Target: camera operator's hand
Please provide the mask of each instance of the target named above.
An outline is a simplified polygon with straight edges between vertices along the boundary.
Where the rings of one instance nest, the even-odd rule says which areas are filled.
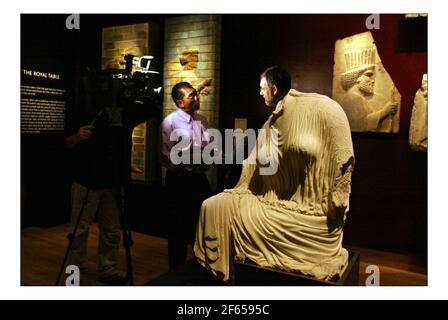
[[[79,128],[77,135],[78,135],[78,140],[81,141],[89,139],[92,134],[92,129],[96,128],[92,125],[87,125]]]
[[[92,125],[86,125],[81,127],[80,127],[77,133],[70,136],[65,140],[65,143],[68,148],[74,148],[78,143],[82,141],[87,140],[91,137],[92,133],[92,129],[96,128]]]

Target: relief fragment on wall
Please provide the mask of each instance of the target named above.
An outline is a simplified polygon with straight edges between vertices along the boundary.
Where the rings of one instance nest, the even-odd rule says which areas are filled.
[[[375,132],[398,133],[399,129],[399,120],[401,96],[390,76],[383,66],[373,38],[369,31],[336,41],[335,48],[333,80],[333,98],[340,103],[346,114],[350,123],[351,131],[358,132],[370,131]]]
[[[197,49],[191,48],[186,48],[179,56],[179,63],[183,66],[183,70],[192,70],[197,68],[197,66],[199,59],[199,52]]]
[[[199,80],[194,71],[197,69],[199,60],[199,50],[194,48],[186,48],[179,56],[179,62],[182,67],[182,71],[180,72],[186,73],[186,78],[190,77],[192,80],[192,84],[196,89],[200,95],[209,95],[211,88],[212,78],[207,78],[199,82]]]
[[[424,74],[422,80],[421,86],[416,93],[414,100],[414,107],[413,105],[411,120],[409,136],[409,142],[412,150],[419,151],[426,151],[428,146],[428,101],[427,94],[428,90],[427,81],[427,74]]]

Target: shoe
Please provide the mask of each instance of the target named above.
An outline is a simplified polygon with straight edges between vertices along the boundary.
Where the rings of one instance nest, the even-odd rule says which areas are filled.
[[[100,282],[110,286],[122,286],[126,285],[127,281],[128,280],[124,277],[118,274],[111,274],[113,275],[103,276],[98,276],[97,279]]]

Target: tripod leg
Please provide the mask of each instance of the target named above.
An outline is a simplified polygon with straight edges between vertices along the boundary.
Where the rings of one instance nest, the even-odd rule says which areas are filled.
[[[126,278],[129,284],[129,285],[133,286],[134,285],[133,274],[133,270],[131,254],[131,246],[133,245],[132,234],[131,236],[131,231],[127,230],[123,230],[123,244],[125,248],[126,258]]]
[[[86,193],[83,200],[81,208],[72,233],[68,235],[69,243],[60,269],[55,285],[57,286],[59,283],[66,263],[72,246],[75,238],[78,227],[80,223],[83,212],[88,199],[88,194],[89,196],[90,189],[87,189]]]
[[[125,199],[126,194],[123,187],[121,198],[121,225],[122,229],[123,245],[125,249],[126,261],[126,278],[128,283],[132,286],[134,285],[133,276],[133,270],[131,252],[131,247],[133,244],[132,236],[131,232],[128,228],[127,213]]]

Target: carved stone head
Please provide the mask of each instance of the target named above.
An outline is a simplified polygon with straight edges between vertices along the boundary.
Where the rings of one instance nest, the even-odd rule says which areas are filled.
[[[365,95],[371,95],[374,93],[375,75],[375,48],[368,48],[359,50],[346,52],[344,55],[345,58],[346,70],[341,76],[341,85],[347,92],[353,85],[357,84],[358,89]]]
[[[199,53],[197,49],[191,48],[187,48],[187,49],[183,51],[181,55],[179,57],[179,61],[181,65],[182,65],[184,70],[192,70],[197,68],[197,66],[199,59]]]

